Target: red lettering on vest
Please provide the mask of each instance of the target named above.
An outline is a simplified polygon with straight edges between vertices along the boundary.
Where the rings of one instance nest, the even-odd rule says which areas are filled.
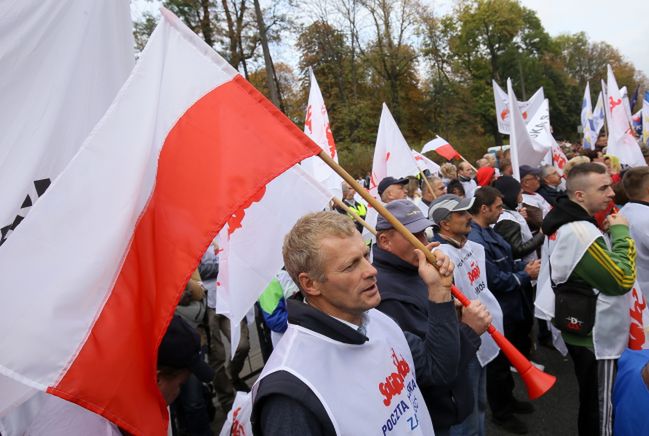
[[[386,154],[385,161],[387,162],[389,160],[390,156],[390,152],[387,152]]]
[[[244,426],[239,422],[238,417],[239,414],[241,410],[241,407],[237,407],[237,409],[233,411],[233,421],[231,429],[231,436],[246,436],[246,434]]]
[[[470,265],[470,270],[467,274],[467,276],[471,284],[472,286],[476,280],[480,277],[480,272],[481,272],[478,264],[474,261],[472,261]]]
[[[397,357],[395,352],[392,348],[392,360],[397,372],[393,372],[385,378],[384,382],[379,383],[379,390],[384,398],[383,402],[386,407],[390,406],[393,397],[401,394],[405,385],[404,382],[405,377],[409,374],[410,370],[408,362],[401,356]]]
[[[632,293],[633,300],[630,309],[631,322],[630,327],[628,345],[630,349],[637,350],[641,350],[646,341],[643,322],[643,312],[647,306],[644,296],[639,293],[636,288],[633,288]]]

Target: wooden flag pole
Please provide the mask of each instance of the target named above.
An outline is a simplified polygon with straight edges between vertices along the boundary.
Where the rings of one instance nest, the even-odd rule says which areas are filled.
[[[431,194],[435,200],[437,197],[434,192],[430,183],[428,180],[428,179],[423,172],[424,171],[420,171],[420,173],[422,177],[424,182],[431,193]]]
[[[347,212],[351,217],[359,223],[371,233],[376,236],[376,230],[357,214],[356,211],[351,208],[340,199],[334,196],[332,199],[335,205],[341,208]]]
[[[525,383],[528,391],[528,395],[531,399],[535,399],[546,393],[556,382],[556,378],[539,370],[502,335],[491,323],[487,330],[499,347],[507,357],[510,362],[514,366]],[[377,200],[323,150],[317,155],[357,192],[403,236],[410,244],[424,253],[429,264],[436,265],[435,255],[400,222],[389,212],[381,202]],[[465,306],[469,305],[470,301],[457,287],[452,284],[452,276],[442,277],[444,285],[450,285],[452,294]]]
[[[457,154],[461,159],[462,160],[471,166],[471,167],[477,174],[477,169],[467,160],[458,152]]]

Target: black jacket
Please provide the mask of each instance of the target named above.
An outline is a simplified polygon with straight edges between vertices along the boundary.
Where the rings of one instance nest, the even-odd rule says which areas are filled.
[[[504,238],[510,245],[512,249],[512,255],[514,259],[520,259],[538,249],[543,244],[545,236],[543,233],[539,232],[527,241],[523,242],[521,232],[521,226],[516,222],[508,219],[504,219],[495,224],[494,230]]]
[[[278,371],[260,380],[251,417],[254,435],[293,436],[335,435],[333,425],[322,404],[311,390],[300,380],[286,371]],[[436,304],[426,301],[429,311],[428,326],[424,338],[404,331],[412,355],[417,382],[422,392],[427,387],[437,384],[448,383],[456,378],[460,351],[452,347],[459,342],[457,328],[453,328],[449,320],[449,315],[454,313],[453,303]],[[361,344],[367,341],[367,337],[345,324],[304,303],[294,300],[287,300],[288,323],[301,326],[340,342],[351,344]],[[439,353],[439,343],[446,344],[445,353]],[[338,401],[362,401],[362,399],[349,399],[341,396]]]
[[[387,252],[375,245],[373,249],[373,264],[377,270],[377,282],[381,296],[381,303],[377,308],[395,320],[404,331],[413,333],[422,338],[426,336],[429,318],[434,315],[430,310],[427,287],[418,275],[418,268]],[[463,421],[473,410],[474,400],[472,388],[464,374],[468,364],[475,356],[480,343],[480,337],[468,326],[459,322],[456,313],[437,313],[445,317],[444,321],[459,331],[459,344],[446,341],[437,344],[436,353],[445,353],[459,346],[460,357],[457,377],[447,383],[437,384],[421,390],[436,431],[448,428]]]

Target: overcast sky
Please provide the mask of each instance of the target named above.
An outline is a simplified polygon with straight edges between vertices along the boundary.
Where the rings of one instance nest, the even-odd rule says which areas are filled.
[[[586,32],[592,40],[607,42],[618,49],[624,57],[631,61],[639,69],[649,76],[649,30],[645,20],[649,15],[649,1],[643,0],[531,0],[522,0],[523,5],[536,11],[543,25],[548,33],[553,36],[563,33],[575,33],[581,31]]]
[[[586,32],[592,41],[605,41],[618,49],[624,57],[649,76],[649,28],[645,24],[645,20],[649,15],[649,0],[520,0],[523,5],[536,11],[545,29],[552,37],[562,33],[576,33],[582,31]],[[135,0],[132,5],[133,16],[138,16],[144,10],[153,9],[156,2],[150,3],[143,0]],[[450,10],[453,0],[427,0],[437,7],[437,13],[444,13]]]

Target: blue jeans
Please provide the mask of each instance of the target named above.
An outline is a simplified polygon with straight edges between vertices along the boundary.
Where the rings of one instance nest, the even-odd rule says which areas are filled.
[[[476,356],[467,364],[467,375],[469,382],[473,388],[474,402],[473,412],[461,423],[450,427],[449,436],[485,436],[485,421],[486,405],[487,401],[486,396],[486,368],[482,368]]]

